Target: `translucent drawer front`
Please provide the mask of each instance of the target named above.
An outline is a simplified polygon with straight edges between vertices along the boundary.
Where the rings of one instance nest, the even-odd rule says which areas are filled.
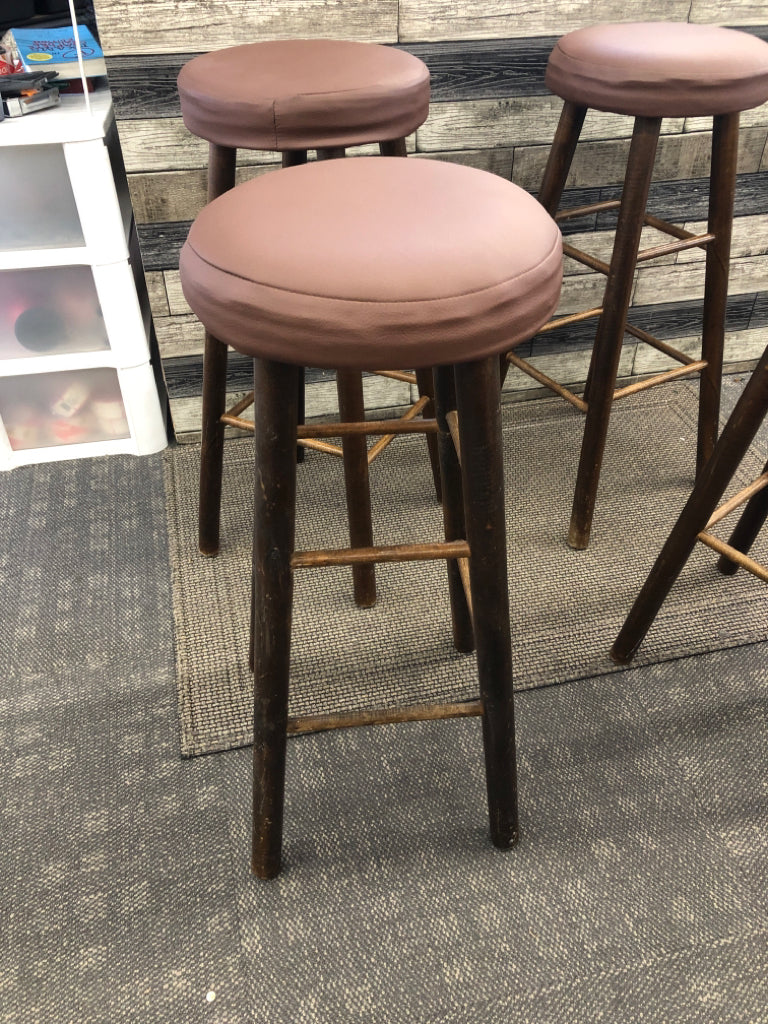
[[[127,438],[130,434],[117,371],[111,367],[0,378],[0,416],[13,451]]]
[[[62,145],[35,145],[0,148],[0,195],[2,199],[2,222],[0,226],[0,250],[15,250],[78,246],[84,245],[84,238]]]
[[[60,267],[0,271],[0,359],[108,350],[109,344],[92,271],[88,266],[64,266]]]

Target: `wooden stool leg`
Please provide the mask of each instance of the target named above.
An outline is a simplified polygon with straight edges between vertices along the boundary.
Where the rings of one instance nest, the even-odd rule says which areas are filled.
[[[206,332],[203,367],[202,423],[198,529],[200,552],[207,556],[217,555],[219,548],[224,427],[220,420],[226,405],[227,365],[227,346]],[[208,202],[234,187],[235,182],[236,150],[211,143],[209,147]]]
[[[404,157],[407,155],[406,142],[405,138],[399,138],[399,139],[383,141],[379,143],[379,147],[380,155],[384,156],[399,157]]]
[[[743,554],[748,554],[768,518],[768,488],[764,488],[750,498],[745,506],[737,524],[728,540],[728,544]],[[740,566],[726,555],[721,555],[717,564],[719,571],[725,575],[734,575]],[[766,463],[762,474],[768,474],[768,463]]]
[[[289,150],[282,153],[282,167],[286,168],[306,164],[308,157],[307,150]],[[305,371],[301,367],[298,386],[298,424],[303,425],[305,421]],[[300,464],[304,461],[306,452],[304,446],[297,444],[296,453],[296,459]]]
[[[629,155],[615,240],[603,302],[603,312],[599,319],[589,373],[589,400],[574,497],[568,542],[571,547],[582,550],[588,546],[615,386],[627,313],[631,296],[638,249],[662,118],[641,118],[636,118]]]
[[[350,542],[352,547],[373,547],[373,536],[366,437],[361,434],[349,434],[342,438],[343,459]],[[365,419],[362,376],[358,370],[337,370],[337,390],[341,422],[359,422]],[[354,595],[355,603],[361,607],[372,607],[376,601],[375,568],[374,564],[360,564],[352,567]]]
[[[516,766],[509,600],[508,596],[499,367],[496,356],[484,360],[456,365],[455,370],[467,538],[470,548],[470,576],[472,593],[481,597],[474,602],[474,629],[477,651],[491,836],[494,845],[503,848],[513,846],[518,837]]]
[[[621,664],[630,661],[647,633],[672,586],[682,570],[696,543],[697,536],[705,527],[768,412],[768,347],[717,442],[713,453],[698,476],[690,497],[661,551],[610,652],[614,661]]]
[[[434,377],[435,414],[438,426],[438,447],[440,462],[440,474],[443,482],[442,497],[445,540],[449,542],[466,538],[460,464],[453,439],[448,426],[447,415],[456,409],[456,398],[453,367],[435,367]],[[458,651],[467,652],[474,650],[474,636],[471,617],[458,564],[454,558],[446,561],[447,567],[454,645]]]
[[[697,455],[697,472],[701,471],[704,464],[711,454],[717,437],[718,428],[731,242],[738,149],[739,127],[739,113],[716,116],[713,120],[712,155],[709,202],[708,229],[715,237],[706,248],[706,270],[703,315],[702,357],[708,364],[701,372]]]
[[[255,401],[255,489],[253,563],[254,722],[252,872],[260,878],[273,878],[279,871],[281,853],[293,584],[291,558],[294,548],[296,480],[297,367],[256,359],[254,363]]]
[[[434,398],[435,400],[433,377],[432,371],[428,369],[416,369],[416,374],[419,397],[428,397],[429,401],[421,413],[424,418],[431,418],[435,415]],[[426,440],[437,502],[442,501],[442,490],[437,437],[431,433],[426,435]]]
[[[537,199],[553,218],[559,207],[587,110],[586,107],[566,101],[561,112],[557,130],[549,154],[541,186]]]

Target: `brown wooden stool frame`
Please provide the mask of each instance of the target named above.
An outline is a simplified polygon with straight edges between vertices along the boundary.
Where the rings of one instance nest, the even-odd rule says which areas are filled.
[[[436,419],[392,424],[388,421],[318,425],[301,429],[305,437],[322,437],[327,428],[351,438],[388,431],[437,433],[443,492],[445,542],[304,552],[294,552],[296,485],[296,447],[300,367],[255,358],[255,488],[252,627],[251,637],[254,678],[253,812],[252,872],[260,878],[273,878],[280,870],[287,734],[341,727],[481,715],[491,835],[493,844],[504,849],[516,843],[518,831],[512,664],[507,576],[500,401],[499,359],[493,357],[434,370]],[[447,559],[454,644],[461,651],[477,650],[480,699],[472,702],[294,718],[288,717],[288,699],[293,581],[294,569],[328,565],[358,565],[438,558]],[[463,581],[468,579],[470,588],[484,597],[473,609]],[[461,430],[461,462],[453,440],[457,421]],[[461,560],[468,560],[468,571],[461,571]]]
[[[205,338],[199,514],[199,547],[203,554],[213,556],[219,551],[224,431],[226,425],[253,432],[253,423],[240,415],[254,402],[254,392],[249,393],[231,409],[226,410],[227,347],[207,332]],[[350,537],[352,546],[371,546],[373,542],[368,473],[368,467],[397,434],[391,430],[368,451],[364,433],[344,436],[341,447],[306,435],[299,439],[298,460],[303,459],[303,448],[311,448],[343,458]],[[210,142],[209,146],[208,203],[235,186],[236,149]],[[365,417],[362,371],[337,372],[337,389],[341,420],[363,422]],[[420,396],[402,418],[409,420],[421,414],[433,416],[432,379],[428,369],[413,372],[375,371],[371,372],[417,385]],[[352,568],[355,602],[363,608],[376,604],[375,565],[359,564]],[[440,500],[440,480],[435,436],[427,434],[427,442],[436,494]],[[406,157],[405,138],[380,142],[379,147],[382,156]],[[282,152],[282,167],[289,167],[307,163],[307,150]],[[317,150],[318,160],[345,157],[344,147]],[[298,422],[304,421],[304,380],[302,371],[297,386],[299,395]]]
[[[768,569],[747,555],[768,517],[768,463],[757,479],[720,507],[715,509],[768,412],[768,346],[717,441],[712,455],[699,474],[691,495],[663,547],[610,652],[613,660],[620,664],[629,663],[650,628],[666,597],[698,541],[720,553],[718,568],[726,575],[734,574],[741,566],[768,583]],[[746,506],[727,544],[709,534],[710,528],[745,502]]]
[[[578,396],[510,351],[506,360],[586,413],[586,419],[568,537],[569,546],[580,550],[588,547],[612,405],[616,399],[695,372],[701,374],[696,471],[700,471],[713,449],[717,435],[738,143],[739,113],[714,116],[707,233],[698,235],[645,213],[662,117],[636,117],[621,200],[601,202],[557,212],[588,107],[565,101],[539,193],[539,201],[556,220],[612,209],[619,209],[612,259],[609,265],[565,242],[564,254],[607,276],[602,306],[550,321],[542,332],[594,317],[599,319],[583,398]],[[652,335],[626,322],[637,263],[693,247],[707,247],[701,360],[695,360]],[[620,354],[625,332],[680,362],[681,366],[616,390]],[[649,225],[674,237],[676,241],[639,252],[642,226]]]

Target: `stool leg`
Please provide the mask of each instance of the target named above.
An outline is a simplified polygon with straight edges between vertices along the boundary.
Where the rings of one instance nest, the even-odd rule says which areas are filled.
[[[198,520],[199,548],[202,554],[210,556],[217,554],[219,546],[224,427],[220,420],[226,405],[227,365],[227,346],[206,332],[204,353],[203,376],[201,456],[199,490],[199,513]],[[211,143],[209,147],[208,202],[234,187],[235,182],[236,150]]]
[[[282,168],[302,165],[307,162],[308,154],[306,150],[290,150],[282,152]],[[303,425],[305,421],[305,377],[304,368],[300,368],[300,373],[298,385],[298,424]],[[297,445],[296,454],[296,460],[300,463],[304,462],[306,451],[302,445]]]
[[[690,496],[661,551],[610,652],[614,661],[621,664],[630,661],[650,628],[663,602],[683,568],[695,545],[698,535],[705,527],[768,412],[768,347],[723,430],[712,454],[700,473]]]
[[[662,118],[638,117],[635,121],[613,251],[604,295],[603,308],[598,324],[589,373],[589,398],[568,538],[569,545],[579,550],[588,546],[615,386],[626,320],[633,284],[636,261]]]
[[[586,107],[566,101],[561,112],[557,130],[549,154],[541,186],[537,199],[553,218],[557,212],[587,111]]]
[[[704,464],[711,454],[717,437],[718,427],[731,242],[738,150],[739,112],[713,117],[712,157],[709,202],[708,231],[716,236],[706,249],[706,266],[703,317],[702,358],[708,362],[701,373],[697,455],[697,472],[701,471]]]
[[[350,542],[352,547],[373,547],[373,536],[366,437],[361,434],[349,434],[342,438],[345,485]],[[339,369],[337,373],[337,390],[341,422],[359,422],[365,420],[362,377],[360,371]],[[371,607],[376,603],[375,564],[361,564],[352,567],[354,598],[359,607]]]
[[[279,873],[282,831],[293,585],[291,558],[294,548],[295,504],[296,491],[297,367],[256,359],[254,365],[255,403],[255,461],[253,571],[254,722],[252,872],[260,878],[271,878]]]
[[[748,554],[754,542],[757,538],[768,517],[768,488],[764,488],[752,496],[745,506],[736,526],[728,540],[728,544],[743,554]],[[717,564],[719,571],[725,575],[734,575],[740,566],[726,555],[721,555]],[[768,463],[766,463],[762,474],[768,474]]]
[[[461,447],[461,469],[464,492],[466,535],[470,548],[470,570],[471,590],[478,597],[474,605],[474,629],[477,651],[479,686],[483,710],[482,719],[491,836],[493,844],[502,848],[511,847],[518,839],[517,793],[511,643],[506,548],[503,467],[500,404],[500,379],[498,358],[494,356],[484,360],[456,365],[455,374]]]
[[[418,392],[420,397],[427,397],[431,400],[425,407],[422,414],[425,418],[431,418],[434,414],[434,394],[432,390],[432,375],[430,370],[426,369],[416,370]],[[437,501],[441,502],[440,460],[439,460],[437,440],[434,434],[426,434],[426,440]],[[400,157],[407,157],[406,138],[393,139],[379,142],[379,148],[381,156]]]
[[[435,416],[433,375],[429,369],[416,369],[416,374],[419,397],[428,397],[429,401],[423,410],[422,415],[425,419]],[[440,463],[437,437],[433,434],[426,434],[426,440],[437,502],[442,501],[442,492]]]
[[[440,462],[440,475],[443,482],[442,497],[445,541],[451,541],[466,538],[460,464],[454,443],[448,427],[447,414],[456,409],[455,385],[453,368],[449,366],[435,367],[434,374],[435,414],[438,425],[437,439]],[[474,650],[474,635],[471,617],[457,561],[453,559],[446,562],[447,567],[454,645],[458,651],[467,652]]]

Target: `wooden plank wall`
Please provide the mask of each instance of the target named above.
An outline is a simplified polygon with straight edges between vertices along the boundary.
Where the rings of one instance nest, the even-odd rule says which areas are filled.
[[[419,156],[464,162],[493,171],[535,192],[561,107],[544,87],[544,70],[550,49],[560,34],[595,21],[682,20],[740,27],[768,39],[768,7],[754,0],[605,0],[597,6],[589,0],[230,0],[225,4],[203,0],[94,0],[110,78],[156,326],[178,437],[194,440],[199,424],[202,330],[184,302],[178,279],[178,251],[190,223],[204,202],[207,146],[184,130],[174,83],[181,65],[197,53],[253,40],[299,37],[336,37],[398,45],[422,57],[431,69],[433,100],[429,119],[410,142]],[[768,105],[743,114],[726,360],[729,370],[753,364],[768,338]],[[692,250],[639,270],[633,297],[633,322],[693,352],[698,343],[700,301],[703,288],[703,252]],[[701,118],[665,121],[653,188],[653,213],[688,224],[698,224],[706,215],[710,124]],[[565,197],[570,203],[615,196],[624,170],[631,119],[591,112]],[[536,340],[524,348],[537,364],[565,382],[584,381],[591,339],[588,326]],[[562,313],[595,303],[602,282],[569,261],[561,305]],[[408,397],[404,385],[368,379],[368,405],[384,409],[401,407]],[[620,373],[625,377],[654,370],[663,358],[631,342],[625,349]],[[568,225],[598,253],[607,252],[609,222],[604,216]],[[309,412],[329,411],[334,401],[330,374],[311,374]],[[275,168],[275,155],[240,153],[238,174],[241,180]],[[230,389],[235,394],[248,388],[249,366],[239,357],[232,358]],[[517,397],[534,393],[531,379],[511,372],[506,388]]]

